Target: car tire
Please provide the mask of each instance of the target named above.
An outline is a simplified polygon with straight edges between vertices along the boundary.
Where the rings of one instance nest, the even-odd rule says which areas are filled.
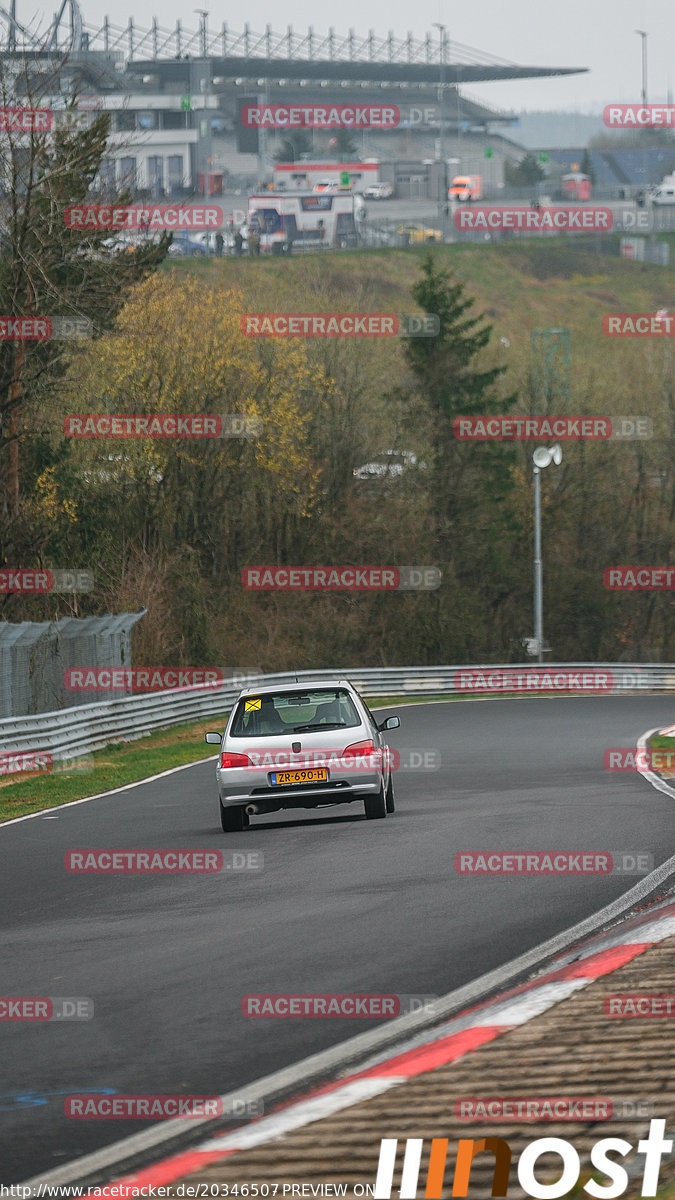
[[[386,810],[389,814],[395,812],[395,802],[393,784],[393,780],[390,774],[389,782],[386,791]]]
[[[220,802],[220,811],[221,825],[223,832],[240,832],[249,825],[249,819],[244,806],[230,807],[224,807]]]
[[[377,795],[364,797],[364,803],[365,815],[367,820],[385,818],[387,814],[386,800],[384,787],[382,787]]]

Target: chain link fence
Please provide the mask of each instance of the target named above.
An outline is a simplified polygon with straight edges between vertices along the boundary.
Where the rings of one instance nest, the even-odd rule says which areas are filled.
[[[93,667],[131,667],[131,629],[147,610],[142,609],[138,612],[83,618],[64,618],[55,622],[23,622],[15,624],[0,624],[0,718],[28,716],[91,703],[99,697],[90,693],[69,691],[65,684],[65,673],[68,668],[85,665]]]

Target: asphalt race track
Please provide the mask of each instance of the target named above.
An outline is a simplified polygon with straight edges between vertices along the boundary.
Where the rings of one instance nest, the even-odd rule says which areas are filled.
[[[64,1094],[108,1090],[123,1094],[221,1094],[374,1026],[373,1019],[249,1019],[241,1013],[242,996],[252,993],[409,993],[439,996],[502,964],[598,910],[638,882],[636,876],[469,878],[456,875],[452,861],[457,850],[632,850],[653,852],[656,866],[672,855],[674,801],[634,773],[611,774],[602,769],[605,748],[634,745],[643,731],[675,722],[675,706],[667,696],[474,701],[401,707],[401,727],[389,736],[404,758],[410,749],[440,753],[440,768],[396,773],[396,815],[366,823],[361,806],[260,817],[242,834],[221,834],[212,761],[126,791],[0,828],[2,996],[91,996],[95,1006],[94,1020],[68,1023],[0,1021],[0,1184],[16,1183],[147,1127],[147,1121],[73,1120],[64,1115]],[[262,850],[264,871],[181,876],[69,874],[63,864],[69,848],[151,848]]]

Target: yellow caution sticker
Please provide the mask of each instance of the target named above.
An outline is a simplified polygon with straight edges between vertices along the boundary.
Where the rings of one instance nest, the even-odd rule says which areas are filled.
[[[255,699],[250,699],[245,701],[245,710],[246,712],[250,711],[261,710],[261,698],[257,698]]]

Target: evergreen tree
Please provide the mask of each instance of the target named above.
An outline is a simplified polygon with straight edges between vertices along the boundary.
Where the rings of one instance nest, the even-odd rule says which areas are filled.
[[[469,313],[474,301],[465,295],[464,284],[454,278],[448,270],[437,269],[430,251],[422,263],[422,277],[412,288],[413,297],[425,313],[438,315],[441,326],[437,337],[411,338],[405,343],[405,354],[414,379],[410,408],[419,422],[420,410],[426,412],[433,460],[428,466],[427,488],[432,504],[433,548],[437,563],[451,582],[458,600],[456,627],[436,632],[439,643],[446,642],[447,661],[459,661],[470,644],[475,655],[483,637],[487,654],[494,626],[495,612],[517,586],[518,567],[513,561],[512,546],[519,536],[518,520],[510,501],[513,486],[512,467],[515,459],[513,448],[504,443],[460,441],[452,434],[455,417],[502,415],[514,405],[516,394],[500,395],[504,366],[483,368],[475,361],[489,343],[493,327],[483,324],[483,316]]]

